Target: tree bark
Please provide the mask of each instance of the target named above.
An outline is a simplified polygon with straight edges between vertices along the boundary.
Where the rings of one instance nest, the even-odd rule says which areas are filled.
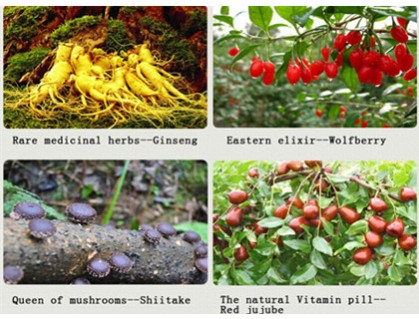
[[[201,284],[206,282],[208,274],[200,272],[195,266],[194,246],[184,240],[179,236],[173,236],[168,239],[162,238],[157,244],[151,244],[144,239],[143,231],[135,231],[111,229],[96,225],[86,225],[74,224],[67,221],[52,221],[58,231],[50,238],[39,240],[31,237],[28,228],[28,221],[4,218],[4,266],[19,266],[23,268],[24,277],[19,284],[69,284],[73,279],[81,277],[88,278],[93,284]],[[112,270],[110,274],[103,278],[94,278],[88,275],[86,267],[90,259],[96,256],[106,260],[115,252],[123,252],[134,261],[134,266],[126,275]]]

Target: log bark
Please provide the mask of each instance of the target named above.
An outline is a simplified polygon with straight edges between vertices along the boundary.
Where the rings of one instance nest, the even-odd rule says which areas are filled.
[[[40,240],[35,239],[30,236],[28,228],[28,221],[4,218],[4,266],[21,266],[24,271],[24,279],[18,284],[69,284],[73,279],[81,277],[88,278],[93,284],[201,284],[206,282],[208,274],[200,272],[195,266],[194,246],[184,240],[179,236],[173,236],[168,239],[163,238],[156,244],[151,244],[144,239],[143,231],[135,231],[111,229],[96,225],[86,225],[74,224],[67,221],[53,221],[57,231],[52,237]],[[113,270],[108,276],[99,279],[89,276],[85,268],[92,257],[99,257],[107,260],[114,252],[123,252],[134,261],[134,266],[127,274],[119,273]]]

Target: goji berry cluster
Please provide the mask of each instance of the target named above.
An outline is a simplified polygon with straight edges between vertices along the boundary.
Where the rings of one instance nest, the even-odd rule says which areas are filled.
[[[273,83],[275,76],[275,66],[272,62],[268,61],[264,62],[263,60],[259,59],[260,58],[256,56],[252,58],[252,62],[249,70],[251,77],[256,78],[262,76],[262,81],[265,85],[269,85]]]
[[[406,32],[407,21],[401,18],[396,19],[400,25],[395,25],[391,28],[390,33],[393,39],[399,42],[394,48],[394,58],[388,54],[381,53],[375,49],[376,41],[373,35],[365,35],[364,40],[361,31],[353,30],[345,34],[338,34],[335,39],[333,44],[333,48],[323,47],[321,53],[323,60],[316,60],[311,63],[305,58],[299,59],[290,59],[286,75],[289,83],[293,85],[300,81],[307,84],[316,79],[324,72],[329,79],[333,79],[339,74],[339,69],[343,64],[343,55],[349,44],[352,49],[349,55],[349,63],[357,72],[358,78],[361,83],[370,83],[376,86],[380,86],[383,79],[383,75],[394,77],[404,73],[403,77],[407,82],[417,77],[417,68],[413,67],[414,63],[414,56],[410,53],[406,44],[409,38],[407,31]],[[337,52],[336,60],[330,60],[330,56],[333,51]]]
[[[327,47],[323,47],[321,50],[323,60],[316,60],[311,63],[305,57],[300,60],[298,59],[290,60],[287,70],[286,75],[288,80],[290,84],[294,85],[301,79],[302,82],[306,84],[310,83],[312,81],[317,80],[320,75],[324,72],[329,79],[334,79],[338,75],[339,71],[339,67],[343,65],[343,57],[344,49],[341,49],[338,54],[335,61],[329,61],[331,49]],[[338,43],[343,39],[339,35],[336,39]]]

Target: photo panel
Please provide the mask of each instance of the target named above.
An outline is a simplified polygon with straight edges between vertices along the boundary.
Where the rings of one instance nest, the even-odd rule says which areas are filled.
[[[220,161],[215,163],[214,170],[213,262],[214,283],[218,285],[401,285],[415,285],[417,281],[417,188],[416,163],[412,161],[307,161],[282,162],[260,161]]]
[[[214,8],[214,123],[216,127],[301,128],[342,128],[386,128],[415,127],[417,120],[417,83],[417,7],[321,6],[224,6]]]
[[[88,7],[70,6],[17,6],[4,8],[4,127],[9,128],[205,128],[207,119],[207,7],[107,6]]]
[[[207,249],[207,164],[202,161],[148,160],[102,161],[83,160],[71,161],[40,161],[14,160],[5,162],[4,168],[3,271],[5,284],[127,284],[206,284],[208,267]]]

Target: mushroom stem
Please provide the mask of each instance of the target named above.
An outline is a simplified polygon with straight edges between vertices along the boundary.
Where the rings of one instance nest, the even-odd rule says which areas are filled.
[[[198,270],[195,266],[195,259],[194,252],[196,245],[186,242],[179,236],[171,236],[167,238],[161,238],[157,244],[151,244],[144,239],[144,231],[133,231],[113,229],[106,229],[98,225],[90,225],[84,226],[56,220],[52,221],[57,231],[48,241],[35,240],[28,235],[27,221],[4,218],[4,265],[17,265],[24,269],[25,276],[19,284],[69,284],[74,278],[85,277],[93,284],[201,284],[206,282],[207,274]],[[91,258],[97,256],[107,261],[114,252],[122,252],[133,261],[133,267],[129,272],[123,273],[112,271],[106,278],[94,278],[88,275],[86,267]]]

